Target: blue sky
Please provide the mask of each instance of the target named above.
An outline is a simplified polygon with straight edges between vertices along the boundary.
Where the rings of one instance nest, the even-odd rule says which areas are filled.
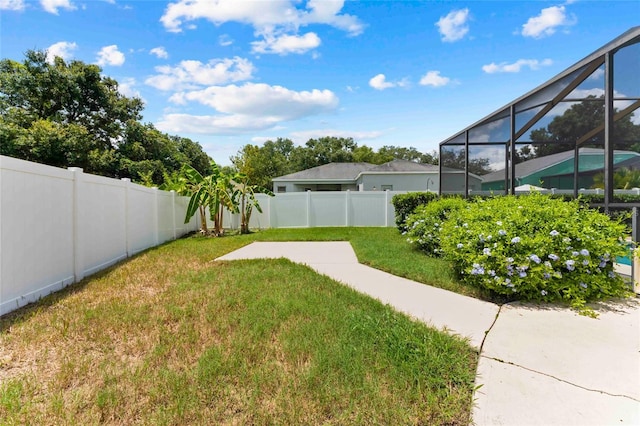
[[[333,136],[353,137],[358,144],[378,148],[384,145],[412,146],[424,152],[436,150],[439,142],[542,83],[640,22],[640,2],[634,1],[451,1],[447,2],[395,1],[348,2],[321,0],[286,1],[196,0],[160,1],[0,0],[0,57],[22,61],[27,49],[48,49],[50,54],[101,65],[104,74],[117,79],[124,94],[139,96],[145,101],[144,122],[150,122],[163,131],[194,139],[219,164],[226,166],[243,145],[283,137],[303,145],[310,137]]]

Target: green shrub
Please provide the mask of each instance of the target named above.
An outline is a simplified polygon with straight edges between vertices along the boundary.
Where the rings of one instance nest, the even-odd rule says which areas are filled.
[[[411,192],[404,194],[398,194],[393,196],[392,200],[395,210],[395,217],[396,225],[401,232],[406,232],[406,227],[405,222],[409,215],[413,213],[417,206],[426,204],[438,198],[437,193],[431,192]]]
[[[613,263],[617,257],[627,254],[624,242],[625,225],[619,220],[612,220],[607,216],[579,205],[578,201],[567,202],[538,194],[517,197],[509,196],[477,201],[465,209],[456,210],[443,225],[440,237],[443,255],[454,263],[454,268],[464,282],[512,299],[547,301],[567,300],[576,308],[583,308],[586,301],[607,297],[622,296],[629,291],[622,278],[613,271]]]
[[[461,198],[443,198],[418,207],[415,209],[414,213],[410,215],[405,222],[407,241],[415,245],[427,254],[433,256],[439,255],[440,251],[440,233],[443,224],[450,212],[454,210],[464,209],[469,205],[467,201]]]

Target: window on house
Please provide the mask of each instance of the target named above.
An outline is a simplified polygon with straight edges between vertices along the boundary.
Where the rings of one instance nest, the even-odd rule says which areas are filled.
[[[393,189],[393,185],[381,185],[381,190],[384,191],[388,191],[386,190],[392,191]]]
[[[280,193],[286,193],[286,186],[278,186],[277,188],[277,192]]]

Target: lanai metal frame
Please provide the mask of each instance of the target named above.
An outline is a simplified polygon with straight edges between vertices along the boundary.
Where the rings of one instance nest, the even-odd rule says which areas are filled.
[[[587,141],[604,131],[604,206],[606,211],[611,207],[622,207],[613,202],[613,176],[614,126],[615,122],[640,108],[640,97],[622,97],[614,92],[614,56],[620,49],[640,43],[640,26],[632,28],[567,69],[541,85],[440,143],[438,156],[443,159],[443,148],[452,147],[464,147],[465,163],[464,195],[469,196],[469,169],[470,133],[491,123],[508,119],[510,124],[510,136],[507,140],[483,141],[481,145],[504,146],[505,169],[504,194],[514,194],[516,185],[516,146],[519,138],[529,132],[536,123],[557,105],[561,102],[586,100],[586,98],[567,99],[567,97],[597,70],[604,66],[604,123],[596,126],[575,140],[559,142],[572,145],[575,151],[574,160],[574,196],[578,196],[578,176],[579,148]],[[536,112],[528,121],[518,127],[516,123],[516,115],[525,111]],[[631,104],[619,112],[614,112],[614,101],[625,101]],[[443,161],[440,161],[439,174],[439,193],[442,193]],[[637,74],[639,89],[634,96],[640,96],[640,55],[639,53]]]

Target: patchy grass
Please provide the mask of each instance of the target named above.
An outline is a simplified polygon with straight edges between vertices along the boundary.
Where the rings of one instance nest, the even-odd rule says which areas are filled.
[[[351,240],[361,261],[393,272],[394,267],[429,278],[438,268],[414,269],[411,259],[402,261],[401,239],[395,230],[372,228],[336,228],[319,230],[278,230],[225,238],[185,238],[148,251],[0,319],[0,419],[2,424],[341,424],[468,424],[477,354],[466,342],[411,320],[376,301],[287,260],[218,262],[211,260],[255,240]],[[420,259],[419,253],[406,255]]]

